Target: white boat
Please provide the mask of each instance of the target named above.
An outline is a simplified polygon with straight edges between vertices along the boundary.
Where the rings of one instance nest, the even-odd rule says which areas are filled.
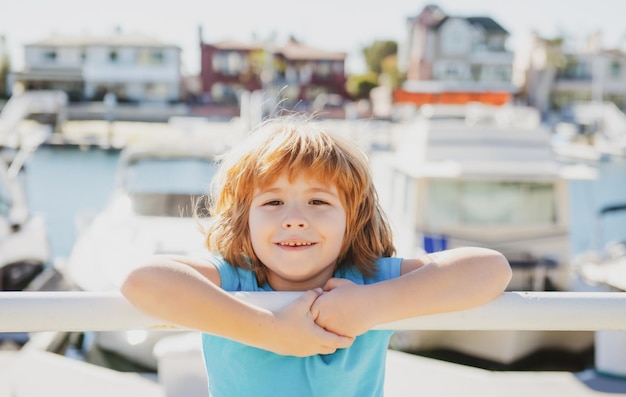
[[[577,277],[575,289],[579,291],[620,292],[626,291],[626,240],[615,240],[605,241],[604,223],[607,216],[618,216],[623,217],[626,212],[626,203],[619,203],[605,206],[598,211],[596,222],[596,226],[593,230],[595,241],[595,247],[577,255],[573,259],[572,266]],[[595,362],[597,369],[605,373],[614,374],[623,377],[626,372],[626,363],[623,358],[626,351],[626,331],[610,331],[606,330],[595,332]],[[626,234],[626,228],[620,229]]]
[[[24,118],[32,113],[43,114],[57,109],[57,101],[62,102],[63,97],[53,93],[38,93],[34,92],[13,97],[7,102],[0,113],[0,290],[21,290],[26,288],[45,268],[52,261],[47,229],[44,218],[40,215],[32,212],[29,206],[26,188],[27,173],[24,165],[33,153],[51,132],[51,127]],[[55,106],[45,106],[52,99]]]
[[[563,165],[554,160],[550,144],[550,132],[540,126],[538,113],[532,108],[475,106],[454,107],[446,106],[424,106],[416,120],[398,126],[397,151],[378,164],[381,198],[397,233],[396,240],[400,256],[414,256],[418,253],[462,246],[478,246],[496,249],[506,255],[513,268],[513,277],[508,290],[569,290],[571,282],[569,230],[568,182],[572,179],[594,178],[594,171],[585,165]],[[562,348],[582,351],[593,343],[593,333],[489,332],[434,332],[408,331],[396,333],[393,340],[394,347],[411,351],[436,348],[449,349],[501,363],[511,363],[542,347]]]
[[[25,186],[25,174],[20,164],[20,151],[14,152],[9,151],[13,154],[9,160],[0,152],[0,290],[21,290],[26,288],[44,269],[51,261],[51,255],[46,225],[43,217],[32,212],[28,205]]]
[[[596,246],[592,249],[577,255],[573,259],[573,267],[578,278],[577,290],[606,291],[626,291],[626,240],[620,240],[604,242],[602,241],[604,233],[603,228],[604,219],[608,216],[626,212],[626,203],[608,205],[602,208],[598,211],[596,228],[594,230],[596,240]]]
[[[568,107],[563,113],[562,121],[555,125],[555,138],[554,147],[555,153],[564,158],[572,158],[581,160],[604,161],[614,158],[626,158],[626,114],[612,102],[577,102]]]
[[[125,276],[145,258],[154,254],[195,255],[205,250],[198,217],[194,217],[194,204],[205,199],[216,167],[214,155],[205,145],[188,145],[168,144],[151,147],[129,147],[120,154],[116,185],[110,202],[79,234],[67,261],[66,272],[69,279],[81,290],[90,291],[118,290]],[[104,332],[95,334],[95,344],[101,348],[121,354],[132,361],[150,368],[156,368],[156,359],[153,353],[154,344],[163,336],[164,332],[127,331],[122,333]]]

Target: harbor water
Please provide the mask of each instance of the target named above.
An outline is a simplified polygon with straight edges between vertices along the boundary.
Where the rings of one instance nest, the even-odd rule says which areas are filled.
[[[98,211],[104,207],[109,199],[115,182],[115,175],[119,152],[103,150],[95,148],[83,149],[72,147],[57,147],[45,146],[38,149],[29,160],[27,164],[27,192],[32,210],[44,216],[49,234],[52,253],[54,258],[63,258],[69,255],[79,229]],[[610,215],[603,221],[601,236],[597,236],[596,214],[599,209],[609,204],[626,203],[626,160],[614,160],[592,164],[598,171],[598,178],[590,181],[572,181],[570,189],[571,200],[570,211],[572,254],[595,248],[604,242],[614,240],[626,240],[626,213]],[[176,175],[163,175],[164,178],[176,178]]]

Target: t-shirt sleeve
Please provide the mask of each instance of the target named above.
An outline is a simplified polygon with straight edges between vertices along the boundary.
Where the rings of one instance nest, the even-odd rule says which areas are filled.
[[[236,269],[222,258],[222,256],[212,255],[208,259],[216,268],[220,276],[221,282],[221,288],[227,291],[234,291],[238,290],[239,284],[239,278]]]
[[[221,281],[220,287],[224,290],[229,291],[257,291],[262,290],[257,283],[255,274],[249,270],[234,267],[222,257],[218,255],[212,255],[209,259],[218,271]]]
[[[401,268],[402,258],[394,257],[386,257],[377,259],[377,272],[374,278],[373,282],[383,281],[399,277],[400,276]]]

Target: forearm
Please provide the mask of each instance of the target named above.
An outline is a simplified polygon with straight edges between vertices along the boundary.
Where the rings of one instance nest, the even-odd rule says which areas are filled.
[[[143,311],[154,316],[185,327],[198,330],[231,339],[245,344],[284,355],[305,356],[316,354],[328,354],[352,344],[352,338],[339,336],[326,331],[315,324],[310,313],[310,307],[320,294],[321,290],[308,291],[291,303],[279,309],[271,311],[242,301],[222,289],[211,280],[218,276],[213,273],[196,269],[192,263],[181,263],[170,258],[158,258],[150,264],[134,270],[127,278],[121,289],[126,298]]]
[[[502,293],[508,284],[511,276],[511,270],[507,260],[500,254],[494,251],[476,248],[463,248],[447,251],[427,257],[429,262],[405,274],[398,278],[367,286],[368,291],[364,294],[367,298],[371,312],[374,317],[371,321],[375,324],[379,324],[417,316],[468,309],[488,302]]]
[[[264,309],[245,303],[223,290],[188,265],[165,261],[161,263],[154,263],[137,269],[128,276],[121,289],[126,298],[141,310],[156,317],[184,327],[230,338],[251,345],[260,347],[262,338],[270,333],[273,320],[272,313]]]

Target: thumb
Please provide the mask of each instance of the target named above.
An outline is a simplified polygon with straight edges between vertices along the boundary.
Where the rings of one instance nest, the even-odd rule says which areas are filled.
[[[319,296],[323,294],[323,290],[320,288],[316,288],[305,292],[295,301],[299,302],[297,304],[304,306],[308,309],[310,309],[313,304]]]

